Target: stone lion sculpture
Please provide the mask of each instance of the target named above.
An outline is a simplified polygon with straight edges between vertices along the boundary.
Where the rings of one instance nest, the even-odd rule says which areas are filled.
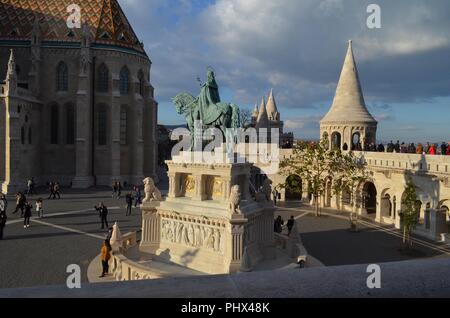
[[[260,190],[256,195],[256,201],[258,202],[262,202],[267,201],[267,202],[271,201],[272,185],[271,187],[272,182],[270,179],[266,179],[263,183],[263,184]]]
[[[143,201],[143,203],[145,203],[155,201],[162,201],[162,195],[158,188],[156,187],[152,178],[149,177],[143,180],[145,197]]]
[[[241,199],[241,193],[240,186],[238,185],[234,185],[231,189],[231,191],[229,199],[229,208],[232,214],[241,214],[241,211],[239,210]]]

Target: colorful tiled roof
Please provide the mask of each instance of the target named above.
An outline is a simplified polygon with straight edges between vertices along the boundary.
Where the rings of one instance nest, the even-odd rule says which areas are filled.
[[[145,52],[143,47],[128,21],[117,0],[0,0],[0,39],[5,40],[26,40],[30,39],[31,34],[36,16],[38,19],[43,41],[70,42],[80,42],[82,35],[82,28],[78,29],[70,29],[67,25],[67,21],[70,15],[66,8],[72,4],[77,4],[81,9],[81,21],[89,25],[92,37],[94,43],[118,46],[136,50],[144,54]]]

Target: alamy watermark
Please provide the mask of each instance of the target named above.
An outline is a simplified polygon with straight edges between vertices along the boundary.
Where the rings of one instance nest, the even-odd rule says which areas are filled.
[[[81,287],[81,269],[79,265],[75,264],[69,264],[66,269],[66,273],[69,274],[66,280],[66,285],[68,289],[80,289]]]
[[[67,11],[69,15],[66,21],[67,27],[70,29],[79,28],[77,29],[81,28],[81,9],[79,5],[75,4],[70,4],[72,5],[67,6]]]
[[[366,272],[371,275],[369,275],[366,281],[367,287],[370,289],[380,289],[381,287],[381,267],[376,264],[372,264],[368,266]]]
[[[377,4],[370,4],[367,8],[367,13],[371,14],[367,17],[367,27],[370,29],[381,29],[382,25],[381,16],[381,7]]]

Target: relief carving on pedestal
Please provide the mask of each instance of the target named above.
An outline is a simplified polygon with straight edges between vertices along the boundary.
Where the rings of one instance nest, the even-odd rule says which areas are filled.
[[[192,175],[188,175],[184,178],[183,183],[184,195],[189,196],[191,196],[195,194],[195,183],[196,185],[195,179]]]
[[[223,242],[224,244],[223,236],[224,234],[223,229],[221,229],[216,226],[212,226],[171,219],[162,219],[161,224],[161,240],[166,242],[183,245],[196,248],[208,249],[215,252],[223,253],[224,249]]]

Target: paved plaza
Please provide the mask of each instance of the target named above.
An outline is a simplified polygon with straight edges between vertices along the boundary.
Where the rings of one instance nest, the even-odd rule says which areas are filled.
[[[105,187],[86,191],[63,190],[61,200],[45,200],[46,217],[42,219],[33,218],[30,229],[24,229],[22,222],[18,215],[11,215],[15,205],[13,198],[9,198],[8,223],[5,229],[5,240],[0,241],[0,288],[26,287],[64,284],[67,276],[66,267],[70,264],[81,265],[83,282],[87,282],[87,269],[89,264],[99,253],[102,242],[108,231],[100,229],[99,217],[93,206],[102,201],[108,206],[110,226],[117,220],[123,233],[138,231],[138,239],[140,236],[141,218],[139,209],[134,209],[131,217],[125,217],[125,200],[112,199],[110,191]],[[352,233],[348,230],[349,226],[348,215],[327,210],[320,218],[315,217],[312,209],[297,202],[289,202],[279,207],[277,212],[286,220],[293,214],[296,218],[296,222],[304,244],[309,253],[326,266],[388,262],[420,258],[442,258],[450,255],[450,250],[448,246],[416,238],[415,243],[416,252],[412,255],[407,255],[401,251],[401,234],[391,227],[382,227],[369,221],[360,221],[360,232]],[[43,194],[28,198],[33,204],[38,197],[48,198]],[[124,197],[127,191],[121,193]]]

